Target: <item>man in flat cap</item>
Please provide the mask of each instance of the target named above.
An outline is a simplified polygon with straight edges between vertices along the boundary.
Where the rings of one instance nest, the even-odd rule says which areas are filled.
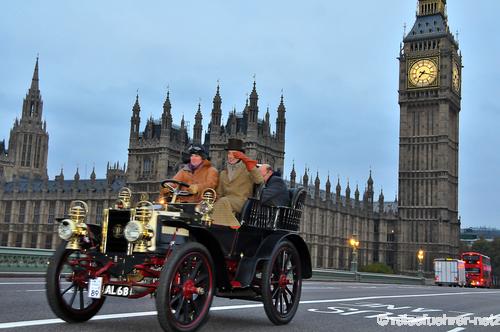
[[[238,228],[240,225],[234,214],[240,212],[246,200],[252,196],[254,185],[263,183],[263,178],[260,172],[256,166],[257,161],[251,159],[244,154],[243,143],[241,139],[229,139],[226,149],[227,153],[227,165],[225,170],[221,171],[219,178],[219,183],[217,189],[217,194],[219,198],[215,204],[212,216],[214,225],[215,224]]]

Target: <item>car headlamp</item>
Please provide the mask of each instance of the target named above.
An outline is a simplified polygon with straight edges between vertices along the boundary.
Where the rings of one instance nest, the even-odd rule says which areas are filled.
[[[69,219],[64,219],[60,224],[58,227],[58,235],[59,235],[61,239],[68,241],[73,235],[76,231],[76,223]]]
[[[145,230],[143,224],[138,221],[134,220],[129,222],[125,228],[124,233],[125,239],[129,242],[135,242],[141,239],[143,236]]]

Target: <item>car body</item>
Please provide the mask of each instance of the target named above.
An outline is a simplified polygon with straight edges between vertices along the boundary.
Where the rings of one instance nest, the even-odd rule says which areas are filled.
[[[273,323],[278,325],[290,322],[296,312],[300,298],[302,280],[312,276],[310,253],[307,246],[298,233],[305,195],[304,189],[297,188],[290,191],[292,202],[291,207],[267,207],[261,205],[258,198],[249,198],[239,216],[242,225],[238,229],[213,224],[210,216],[215,200],[215,191],[208,189],[200,203],[179,203],[179,198],[189,194],[179,189],[188,184],[173,180],[167,180],[162,183],[169,190],[169,203],[158,204],[144,200],[130,207],[132,193],[128,188],[121,189],[116,206],[106,210],[101,225],[86,222],[86,203],[77,200],[71,204],[69,218],[60,220],[59,235],[64,240],[49,263],[46,284],[48,301],[55,314],[67,322],[79,322],[88,320],[98,312],[108,295],[131,299],[154,295],[160,324],[165,331],[194,331],[206,322],[213,296],[259,301],[263,302],[266,314]]]

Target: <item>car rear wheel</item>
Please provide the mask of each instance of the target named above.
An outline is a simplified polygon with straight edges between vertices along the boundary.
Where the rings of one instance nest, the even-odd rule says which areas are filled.
[[[46,277],[46,293],[49,305],[56,316],[66,321],[71,323],[87,321],[95,315],[100,310],[105,300],[105,296],[98,299],[88,298],[89,270],[94,270],[103,267],[93,257],[80,251],[66,249],[67,242],[62,242],[49,262]]]
[[[156,304],[160,325],[166,331],[193,331],[199,328],[206,322],[214,294],[214,265],[211,256],[208,251],[203,245],[193,242],[189,242],[176,248],[171,255],[166,261],[161,274],[156,299]]]
[[[262,281],[262,295],[265,312],[273,324],[280,325],[287,324],[292,320],[298,308],[301,294],[302,278],[300,257],[296,248],[290,241],[282,241],[276,246],[271,257],[264,266]]]

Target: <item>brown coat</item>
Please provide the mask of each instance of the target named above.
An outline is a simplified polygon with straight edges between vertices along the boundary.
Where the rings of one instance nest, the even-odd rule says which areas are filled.
[[[240,212],[246,200],[252,196],[254,184],[258,184],[263,183],[263,179],[257,167],[255,167],[250,171],[247,170],[245,165],[242,161],[238,163],[238,167],[231,182],[229,179],[227,170],[222,171],[219,176],[219,184],[217,188],[217,193],[218,197],[225,197],[230,202],[233,212]]]
[[[206,160],[203,160],[202,164],[199,168],[192,172],[190,168],[186,164],[174,177],[174,179],[185,182],[193,186],[190,187],[198,189],[195,195],[183,198],[182,201],[187,202],[197,202],[201,201],[201,195],[203,191],[208,188],[216,189],[218,182],[218,171],[212,166],[210,161]]]

